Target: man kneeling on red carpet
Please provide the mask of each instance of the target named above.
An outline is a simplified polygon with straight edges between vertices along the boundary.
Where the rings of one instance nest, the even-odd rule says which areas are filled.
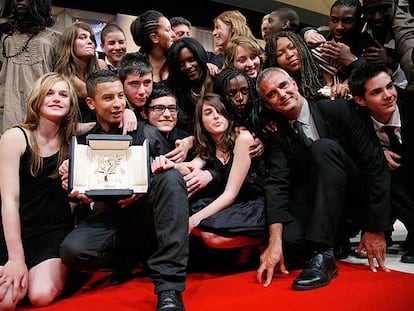
[[[356,112],[351,103],[344,100],[307,100],[299,92],[297,84],[284,70],[274,67],[265,69],[257,76],[257,87],[268,109],[274,110],[278,130],[268,136],[266,143],[269,175],[265,188],[267,216],[269,226],[269,241],[267,247],[261,256],[257,276],[259,282],[264,282],[265,287],[270,285],[274,272],[279,269],[282,273],[288,273],[284,263],[297,264],[304,264],[304,269],[294,281],[292,287],[297,290],[308,290],[328,285],[330,281],[338,275],[334,252],[338,236],[346,235],[345,226],[351,219],[361,224],[362,236],[357,251],[366,250],[371,271],[377,271],[374,262],[374,257],[382,271],[390,271],[385,267],[386,245],[383,232],[390,230],[390,173],[383,153],[379,145],[374,143],[370,138],[368,127]]]

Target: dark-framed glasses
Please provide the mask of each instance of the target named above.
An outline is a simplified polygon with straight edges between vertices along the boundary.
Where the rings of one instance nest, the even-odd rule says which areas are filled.
[[[179,109],[177,105],[167,105],[169,106],[161,105],[156,105],[154,106],[149,106],[148,109],[153,111],[158,114],[160,114],[164,113],[167,108],[171,114],[173,114],[177,113]]]

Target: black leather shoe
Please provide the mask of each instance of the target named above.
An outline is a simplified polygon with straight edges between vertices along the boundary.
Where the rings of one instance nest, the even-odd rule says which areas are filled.
[[[351,253],[351,244],[349,240],[349,239],[340,243],[334,247],[334,255],[336,260],[346,259]]]
[[[401,258],[401,262],[406,263],[414,263],[414,251],[408,251],[402,255]]]
[[[324,286],[328,285],[332,278],[337,277],[338,271],[335,260],[334,256],[324,253],[315,253],[311,259],[307,263],[305,269],[301,273],[294,281],[291,288],[298,290],[309,290],[318,288]]]
[[[181,295],[181,293],[177,291],[173,290],[167,290],[165,291],[161,291],[158,295],[157,311],[185,311]]]

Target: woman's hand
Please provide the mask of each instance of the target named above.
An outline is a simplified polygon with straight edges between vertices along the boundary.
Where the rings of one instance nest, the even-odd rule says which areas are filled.
[[[199,218],[197,213],[195,214],[191,216],[190,215],[189,222],[189,233],[191,233],[193,229],[197,227],[200,223],[202,219]]]
[[[19,288],[27,288],[28,278],[28,270],[24,260],[9,260],[0,270],[0,301],[4,299],[5,294],[9,291],[10,286],[14,287],[13,288],[12,293],[12,300],[15,301],[19,292]]]

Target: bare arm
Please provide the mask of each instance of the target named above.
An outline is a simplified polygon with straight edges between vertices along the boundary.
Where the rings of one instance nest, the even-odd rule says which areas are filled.
[[[189,228],[190,232],[195,227],[204,219],[214,214],[230,205],[236,198],[249,170],[251,162],[249,151],[250,146],[253,144],[254,140],[252,135],[246,130],[242,130],[236,140],[233,152],[234,156],[232,166],[224,192],[219,197],[204,208],[190,217],[190,221]]]
[[[2,270],[2,274],[0,280],[8,282],[13,285],[13,296],[17,295],[19,287],[25,288],[27,285],[28,271],[25,262],[25,257],[22,244],[21,233],[19,209],[19,196],[20,192],[19,173],[20,157],[24,152],[26,145],[25,139],[20,129],[12,128],[3,134],[0,141],[0,163],[8,165],[0,165],[0,183],[2,207],[2,217],[4,234],[8,253],[8,261]]]

